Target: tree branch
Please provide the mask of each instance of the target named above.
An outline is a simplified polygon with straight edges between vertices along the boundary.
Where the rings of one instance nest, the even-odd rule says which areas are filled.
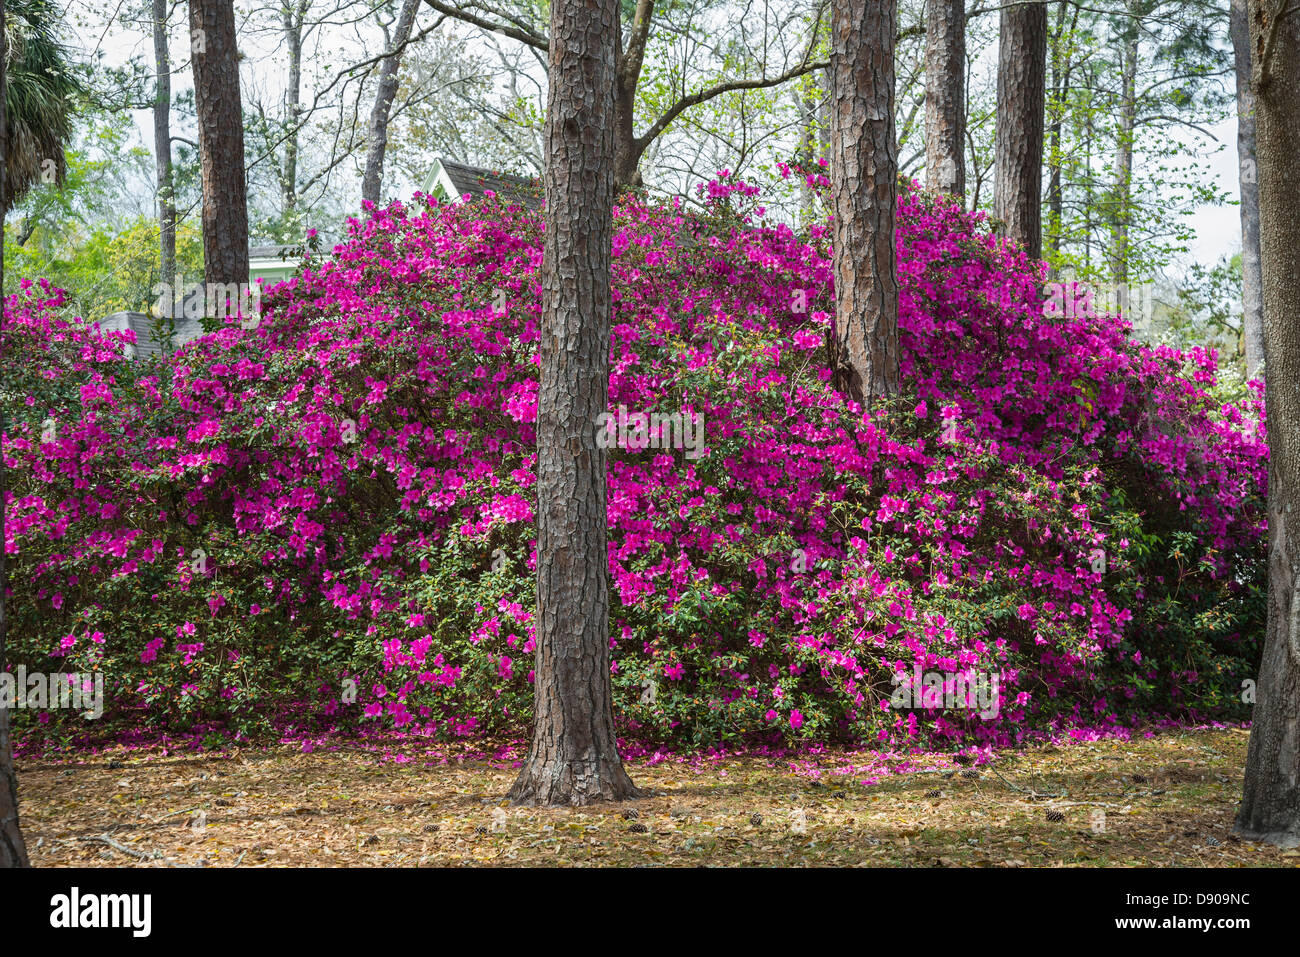
[[[685,110],[723,94],[742,90],[763,89],[779,85],[828,66],[828,61],[806,62],[775,77],[765,77],[753,80],[729,81],[681,98],[671,107],[640,137],[636,138],[635,145],[638,150],[643,150],[652,141]]]
[[[548,51],[549,43],[547,38],[521,26],[509,26],[488,20],[439,0],[423,0],[426,4],[448,17],[473,25],[490,32],[498,33],[519,41],[539,50]]]
[[[351,73],[373,65],[394,56],[400,56],[406,48],[427,36],[439,27],[446,19],[445,15],[439,17],[437,21],[417,34],[410,36],[395,48],[348,67],[342,72]]]
[[[1291,0],[1279,0],[1277,9],[1269,25],[1268,32],[1260,62],[1260,73],[1257,88],[1262,92],[1268,85],[1270,78],[1270,60],[1276,41],[1279,26],[1282,20],[1290,14],[1300,10],[1300,5],[1289,6]]]
[[[632,27],[626,49],[619,58],[618,69],[621,81],[626,83],[629,76],[635,79],[639,79],[650,28],[650,24],[654,9],[655,0],[637,0]]]

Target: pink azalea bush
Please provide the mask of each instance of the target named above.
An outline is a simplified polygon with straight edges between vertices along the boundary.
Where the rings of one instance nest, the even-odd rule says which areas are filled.
[[[1261,388],[1237,403],[1218,400],[1214,355],[1139,346],[1123,318],[1045,315],[1041,268],[994,238],[982,218],[909,187],[898,207],[903,398],[867,415],[830,387],[825,359],[833,304],[826,226],[800,234],[760,221],[753,188],[724,175],[708,189],[706,213],[628,197],[616,214],[610,408],[688,414],[703,423],[705,455],[660,448],[609,450],[611,666],[618,715],[630,737],[697,745],[756,739],[879,742],[882,746],[1010,744],[1039,731],[1122,728],[1146,721],[1242,717],[1241,682],[1254,676],[1262,621],[1265,448]],[[243,732],[290,705],[329,724],[371,720],[448,735],[527,728],[531,705],[535,547],[533,516],[541,248],[537,215],[493,201],[447,207],[418,199],[351,223],[348,239],[267,296],[257,329],[231,322],[164,361],[134,364],[119,357],[123,338],[62,317],[59,291],[29,284],[5,302],[6,546],[14,654],[30,666],[107,673],[109,721],[171,724],[223,718]],[[998,676],[995,716],[925,697],[902,709],[890,704],[897,680],[918,671]]]

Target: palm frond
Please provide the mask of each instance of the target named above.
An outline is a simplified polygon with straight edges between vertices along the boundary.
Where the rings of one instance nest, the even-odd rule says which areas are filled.
[[[5,158],[6,172],[1,205],[5,211],[38,182],[51,177],[61,184],[66,170],[64,147],[71,135],[74,105],[83,88],[71,68],[68,48],[58,39],[59,15],[50,0],[6,0],[6,76],[5,97],[9,150]]]

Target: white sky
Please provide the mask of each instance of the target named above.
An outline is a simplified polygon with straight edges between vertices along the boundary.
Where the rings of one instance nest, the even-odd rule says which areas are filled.
[[[1240,207],[1236,205],[1225,205],[1220,207],[1204,206],[1199,208],[1195,220],[1196,237],[1190,247],[1194,259],[1210,265],[1223,254],[1233,255],[1241,249]],[[1233,201],[1238,201],[1240,197],[1238,176],[1239,162],[1236,140],[1236,113],[1210,130],[1219,140],[1228,143],[1228,148],[1211,158],[1210,166],[1219,176],[1221,185]]]

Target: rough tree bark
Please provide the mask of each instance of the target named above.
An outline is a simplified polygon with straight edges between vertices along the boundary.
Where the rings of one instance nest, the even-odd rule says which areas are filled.
[[[10,717],[8,708],[0,704],[0,869],[30,866],[19,824],[17,779],[14,768],[10,735]],[[0,158],[7,154],[8,145],[6,103],[7,26],[4,4],[0,2]],[[0,674],[6,669],[7,622],[4,589],[4,549],[0,547]],[[0,455],[0,503],[4,503],[8,477]],[[3,289],[3,224],[0,220],[0,289]],[[5,164],[0,160],[0,196],[4,195]],[[0,432],[7,430],[7,424],[0,419]]]
[[[965,194],[965,175],[964,146],[966,133],[965,56],[965,12],[963,0],[927,0],[925,71],[926,81],[926,174],[928,187],[963,199]]]
[[[404,0],[389,48],[390,53],[382,62],[378,89],[369,122],[367,155],[362,186],[362,200],[378,204],[380,200],[385,155],[388,139],[388,127],[391,107],[398,88],[397,75],[401,60],[403,47],[409,39],[415,18],[423,0]]]
[[[1231,0],[1230,31],[1234,52],[1238,121],[1239,185],[1241,201],[1240,214],[1242,233],[1243,301],[1243,336],[1247,375],[1255,378],[1260,372],[1264,357],[1264,326],[1261,286],[1259,190],[1257,176],[1256,136],[1251,77],[1250,31],[1245,0]]]
[[[211,283],[248,283],[248,228],[242,111],[233,0],[190,0],[190,25],[202,187],[202,216],[206,282]]]
[[[611,302],[612,207],[614,191],[614,103],[620,26],[618,0],[561,0],[552,4],[548,109],[544,132],[546,208],[542,276],[541,364],[537,436],[537,595],[534,729],[529,755],[508,796],[516,804],[582,804],[640,796],[621,764],[616,745],[609,658],[606,452],[596,441],[597,422],[607,408]]]
[[[1046,75],[1047,11],[1045,2],[1025,2],[1004,7],[1001,11],[996,105],[994,215],[1002,224],[1002,234],[1020,246],[1032,259],[1041,257],[1041,194]]]
[[[1289,0],[1249,0],[1252,82],[1256,111],[1264,331],[1269,457],[1268,530],[1268,616],[1244,779],[1243,800],[1235,823],[1238,834],[1287,847],[1300,846],[1300,319],[1300,167],[1300,9],[1291,1],[1291,15],[1278,19]]]
[[[838,389],[867,408],[875,400],[895,396],[899,391],[898,296],[896,249],[897,156],[894,97],[895,0],[834,0],[831,25],[831,104],[829,156],[834,207],[833,270],[836,299],[835,333],[830,342],[833,382]]]
[[[153,22],[152,27],[156,77],[155,97],[153,107],[156,168],[156,182],[160,244],[160,281],[175,293],[175,226],[176,220],[170,126],[170,103],[171,99],[170,64],[167,23],[168,13],[168,0],[153,0]]]

